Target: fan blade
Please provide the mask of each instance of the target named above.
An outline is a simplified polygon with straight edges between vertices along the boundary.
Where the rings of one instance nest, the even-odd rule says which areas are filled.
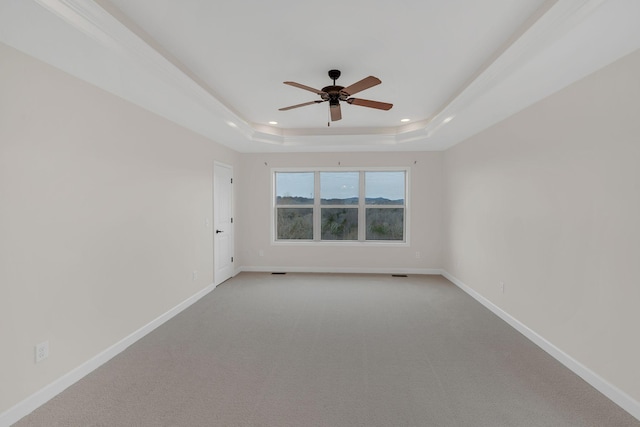
[[[341,109],[340,104],[335,104],[337,105],[331,105],[330,107],[331,121],[336,121],[341,120],[342,116],[341,115]]]
[[[349,95],[354,95],[354,94],[369,88],[377,85],[381,83],[381,80],[373,76],[369,76],[365,78],[341,90],[341,91]]]
[[[350,98],[346,100],[349,104],[362,106],[372,108],[383,110],[390,110],[393,106],[393,104],[376,101],[362,99],[354,98]]]
[[[292,109],[309,105],[319,103],[326,102],[321,100],[315,100],[317,101],[312,101],[300,104],[290,106],[278,109],[280,110],[278,111],[286,111]]]
[[[319,95],[322,95],[326,93],[317,89],[304,85],[295,82],[287,81],[283,82],[283,83],[288,85],[306,90],[310,91]]]

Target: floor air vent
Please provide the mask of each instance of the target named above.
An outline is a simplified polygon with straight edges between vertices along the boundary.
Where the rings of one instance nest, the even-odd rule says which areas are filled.
[[[392,277],[405,277],[403,278],[409,277],[405,274],[392,274]]]
[[[284,275],[287,273],[285,272],[273,272],[270,274],[275,275]]]

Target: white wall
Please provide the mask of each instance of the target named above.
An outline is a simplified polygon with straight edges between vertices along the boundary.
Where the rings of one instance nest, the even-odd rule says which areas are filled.
[[[356,271],[415,272],[441,267],[442,227],[441,203],[442,195],[442,154],[438,152],[403,152],[399,153],[338,153],[242,154],[237,193],[239,198],[237,215],[239,224],[236,230],[242,243],[238,256],[239,266],[252,270]],[[339,167],[347,170],[351,167],[383,167],[410,167],[410,222],[409,246],[402,247],[381,245],[349,246],[339,243],[328,245],[295,244],[289,245],[271,244],[272,168],[289,167]],[[420,258],[416,258],[416,252],[420,252]],[[262,249],[264,256],[258,255]]]
[[[238,154],[16,51],[0,43],[0,414],[4,411],[211,284],[213,280],[212,230],[204,225],[212,215],[212,173],[214,159],[236,165]],[[34,364],[34,345],[45,340],[50,342],[51,357],[38,364]],[[192,281],[192,270],[199,270],[199,280]]]
[[[444,265],[447,271],[627,395],[640,403],[640,262],[640,50],[449,150],[444,155],[444,192],[445,244]],[[501,293],[500,281],[505,283],[505,293]]]
[[[640,287],[640,226],[640,119],[640,56],[637,52],[444,153],[360,153],[246,154],[240,155],[0,44],[0,331],[0,413],[212,283],[212,230],[205,227],[205,219],[212,216],[212,166],[215,159],[235,166],[237,266],[257,269],[420,270],[445,267],[449,272],[621,390],[640,402],[640,347],[638,338]],[[411,235],[409,247],[276,246],[270,241],[271,167],[336,167],[340,161],[342,167],[410,166]],[[48,339],[51,345],[51,357],[37,366],[33,361],[33,345]],[[190,280],[193,269],[200,271],[200,280]],[[501,294],[499,282],[506,282],[506,292]]]

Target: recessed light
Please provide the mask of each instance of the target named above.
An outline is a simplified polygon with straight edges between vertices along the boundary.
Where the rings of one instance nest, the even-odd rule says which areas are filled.
[[[453,120],[454,116],[450,116],[446,118],[443,121],[443,123],[448,123]]]
[[[408,122],[411,120],[407,118],[403,118],[405,119],[402,119],[399,121],[404,122]]]
[[[236,123],[235,125],[235,123],[231,121],[227,121],[227,124],[231,127],[236,128],[238,127]]]
[[[276,121],[269,121],[268,123],[272,125],[276,125],[279,123]]]

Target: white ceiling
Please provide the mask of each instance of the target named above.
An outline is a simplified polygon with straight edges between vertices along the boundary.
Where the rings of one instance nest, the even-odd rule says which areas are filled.
[[[394,108],[388,112],[347,105],[343,107],[344,120],[331,124],[336,127],[374,127],[399,126],[402,118],[423,119],[432,114],[466,81],[501,44],[505,42],[541,4],[543,0],[440,1],[411,0],[397,1],[359,1],[325,0],[321,1],[263,0],[224,2],[200,0],[163,1],[151,0],[110,0],[124,13],[215,91],[221,101],[233,108],[247,121],[267,125],[270,120],[276,120],[284,128],[311,128],[326,127],[328,105],[324,104],[280,113],[277,108],[319,99],[315,94],[281,84],[288,79],[318,88],[330,85],[327,70],[337,68],[343,72],[337,83],[346,86],[369,75],[378,76],[384,83],[357,96],[394,103]]]
[[[244,152],[355,150],[439,150],[447,148],[640,47],[640,0],[397,0],[393,2],[378,0],[304,2],[291,0],[216,2],[208,0],[0,0],[0,40],[223,144]],[[326,72],[335,67],[343,72],[337,84],[346,86],[371,74],[381,79],[382,83],[355,96],[395,104],[388,112],[342,103],[343,119],[328,126],[328,103],[317,104],[283,112],[277,108],[319,99],[316,94],[282,84],[287,79],[320,89],[331,83]]]

